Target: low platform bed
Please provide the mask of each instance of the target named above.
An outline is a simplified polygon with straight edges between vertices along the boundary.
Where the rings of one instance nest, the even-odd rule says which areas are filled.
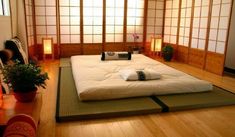
[[[152,59],[140,54],[134,54],[131,60],[101,61],[100,55],[93,55],[71,56],[71,63],[73,76],[77,92],[79,99],[83,101],[92,100],[101,100],[116,99],[134,97],[160,95],[170,94],[187,93],[200,92],[211,91],[213,87],[212,84],[206,81],[198,79],[180,71],[174,69]],[[125,81],[120,75],[119,71],[123,69],[133,69],[137,70],[150,69],[154,70],[160,74],[161,78],[157,80],[141,81]]]

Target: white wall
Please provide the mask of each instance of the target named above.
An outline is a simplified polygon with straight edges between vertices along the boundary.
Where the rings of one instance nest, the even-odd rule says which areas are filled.
[[[17,20],[18,18],[17,23],[17,35],[19,39],[20,39],[23,44],[23,48],[26,53],[27,56],[28,54],[27,37],[26,28],[25,15],[24,4],[24,0],[16,0],[18,1],[17,4]]]
[[[4,48],[4,43],[6,40],[11,38],[12,37],[11,32],[11,17],[9,16],[0,16],[0,50]]]
[[[225,63],[225,67],[233,69],[235,69],[235,2],[233,5],[232,14],[231,25],[230,23],[229,37],[227,51],[226,59]]]
[[[18,0],[10,0],[11,7],[11,11],[12,25],[12,35],[13,37],[17,36],[17,9],[18,11],[17,6]]]

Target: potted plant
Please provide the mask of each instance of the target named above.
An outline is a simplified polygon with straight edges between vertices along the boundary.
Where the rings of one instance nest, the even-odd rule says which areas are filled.
[[[45,88],[46,85],[45,80],[49,79],[47,73],[41,73],[41,69],[40,67],[33,64],[21,64],[18,62],[17,62],[13,65],[6,65],[2,70],[3,78],[4,82],[8,84],[13,91],[15,97],[18,101],[23,102],[28,102],[32,101],[35,97],[36,95],[37,87],[41,87]]]
[[[174,50],[172,46],[171,45],[167,45],[163,47],[162,51],[164,60],[167,61],[171,61],[171,58],[172,60]]]

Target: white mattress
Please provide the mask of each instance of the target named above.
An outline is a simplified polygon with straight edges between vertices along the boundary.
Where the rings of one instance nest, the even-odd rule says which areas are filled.
[[[130,97],[145,96],[157,95],[177,93],[200,92],[212,90],[212,84],[206,81],[198,79],[187,74],[167,66],[161,63],[140,54],[133,54],[131,60],[105,61],[101,61],[100,55],[85,55],[73,56],[71,57],[72,69],[74,79],[78,95],[81,100],[96,100],[113,99]],[[161,74],[161,79],[157,80],[141,81],[126,81],[122,79],[118,71],[125,68],[144,69],[146,68],[155,70]]]

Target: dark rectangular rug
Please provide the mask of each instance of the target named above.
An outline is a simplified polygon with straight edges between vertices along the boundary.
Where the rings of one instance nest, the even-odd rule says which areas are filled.
[[[57,122],[76,120],[98,118],[102,118],[119,116],[123,116],[143,114],[152,113],[173,111],[191,109],[209,107],[214,107],[219,106],[230,105],[235,104],[235,95],[228,91],[215,86],[214,87],[213,91],[197,93],[180,94],[166,95],[147,97],[143,97],[122,99],[111,100],[99,101],[93,101],[83,102],[79,100],[76,90],[71,68],[69,64],[65,64],[60,67],[59,75],[58,90],[57,98],[56,117]]]

